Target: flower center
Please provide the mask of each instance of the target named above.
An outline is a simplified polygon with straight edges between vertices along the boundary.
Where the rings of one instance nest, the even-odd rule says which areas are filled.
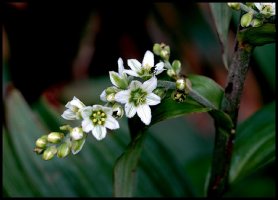
[[[134,103],[135,107],[136,106],[140,105],[145,104],[146,100],[147,92],[146,92],[140,88],[135,88],[137,89],[132,90],[130,94],[129,102],[132,103],[130,102]]]
[[[107,117],[106,113],[101,110],[97,110],[99,111],[93,111],[91,117],[90,117],[94,125],[104,125],[105,121]]]

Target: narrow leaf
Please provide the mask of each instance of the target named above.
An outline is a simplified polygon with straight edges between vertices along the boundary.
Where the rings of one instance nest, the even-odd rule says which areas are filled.
[[[241,178],[242,178],[260,168],[272,161],[275,160],[275,103],[271,103],[256,113],[251,117],[238,126],[238,134],[235,142],[234,153],[232,160],[230,175],[230,180],[233,182]]]
[[[222,45],[223,52],[222,53],[222,58],[225,66],[228,70],[228,47],[227,40],[228,36],[229,26],[231,19],[232,15],[231,8],[230,9],[227,5],[227,3],[209,3],[212,13],[216,27],[217,32],[221,43]]]

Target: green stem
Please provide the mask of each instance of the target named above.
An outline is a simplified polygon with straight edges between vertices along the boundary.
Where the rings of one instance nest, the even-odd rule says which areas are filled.
[[[221,123],[221,121],[214,117],[216,130],[215,137],[215,142],[213,154],[212,164],[210,178],[207,193],[208,197],[217,197],[222,196],[228,187],[229,177],[229,173],[233,149],[233,146],[236,133],[236,129],[238,112],[245,79],[248,71],[251,54],[253,50],[252,46],[244,44],[237,42],[232,62],[229,71],[227,84],[225,89],[225,93],[223,101],[222,100],[221,110],[228,114],[232,120],[234,126],[226,126],[226,124]]]

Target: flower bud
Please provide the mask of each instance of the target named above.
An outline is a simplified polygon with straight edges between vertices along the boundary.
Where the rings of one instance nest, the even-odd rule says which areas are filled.
[[[64,136],[64,134],[59,132],[51,132],[48,136],[47,138],[48,142],[54,143],[55,144],[60,142]]]
[[[83,138],[84,134],[82,128],[78,127],[75,127],[75,129],[74,127],[70,133],[70,137],[74,140],[78,140],[82,138]]]
[[[60,130],[67,131],[71,131],[72,129],[73,128],[69,125],[62,125],[64,126],[60,126]]]
[[[263,21],[255,18],[251,21],[251,26],[254,27],[258,27],[262,25],[263,23]]]
[[[116,118],[120,118],[119,119],[123,117],[124,113],[124,109],[123,108],[120,104],[116,103],[115,103],[112,108],[113,112],[113,116]]]
[[[51,146],[47,148],[43,153],[42,157],[44,160],[48,160],[52,159],[57,152],[57,150],[55,146]]]
[[[230,7],[235,10],[240,10],[240,3],[234,2],[231,2],[227,3],[229,7]]]
[[[166,96],[166,89],[164,88],[157,88],[152,92],[157,95],[162,99]]]
[[[244,27],[248,27],[250,24],[253,18],[253,12],[249,12],[245,14],[241,17],[241,26]]]
[[[167,75],[172,78],[174,78],[176,75],[175,71],[172,69],[168,69],[167,71]]]
[[[176,83],[176,88],[181,91],[183,91],[185,89],[186,85],[185,79],[181,78],[177,80]]]
[[[172,64],[172,67],[176,74],[179,74],[181,70],[181,62],[178,60],[174,60]]]
[[[70,143],[62,143],[57,149],[57,157],[62,158],[66,157],[70,152]]]
[[[161,48],[160,44],[156,43],[155,43],[153,47],[153,51],[155,55],[160,55],[161,49]]]
[[[169,60],[170,54],[170,50],[169,46],[167,46],[161,50],[160,54],[161,58],[165,60]]]
[[[109,102],[114,102],[115,100],[115,93],[112,93],[106,96],[106,100]]]
[[[44,150],[43,148],[35,147],[34,149],[34,153],[35,152],[38,154],[42,154]]]
[[[45,148],[48,142],[47,139],[47,135],[43,135],[43,136],[36,140],[36,147],[41,148]]]

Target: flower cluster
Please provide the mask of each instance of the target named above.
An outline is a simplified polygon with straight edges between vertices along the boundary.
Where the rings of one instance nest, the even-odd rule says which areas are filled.
[[[253,3],[249,2],[244,4],[242,3],[234,2],[230,2],[229,1],[228,6],[236,10],[243,10],[246,12],[241,18],[241,26],[243,27],[247,27],[251,26],[254,27],[258,27],[262,25],[263,23],[268,21],[270,17],[271,17],[277,14],[276,13],[275,9],[276,5],[275,3],[265,3],[267,2],[261,3]]]
[[[129,118],[133,117],[137,114],[141,121],[146,125],[150,125],[152,117],[150,106],[158,105],[165,96],[166,88],[158,87],[157,75],[165,71],[172,78],[176,80],[176,88],[173,99],[182,103],[188,93],[187,86],[188,82],[180,78],[179,74],[181,70],[181,62],[175,59],[172,64],[169,63],[170,47],[162,43],[154,45],[153,49],[154,54],[149,50],[145,52],[142,63],[135,59],[128,59],[127,64],[130,69],[125,69],[122,58],[118,58],[118,72],[110,71],[109,74],[112,85],[104,90],[100,93],[100,98],[106,105],[99,105],[87,106],[74,96],[72,100],[65,105],[66,109],[61,116],[67,120],[75,120],[80,121],[80,126],[72,128],[70,125],[65,125],[59,128],[61,132],[52,132],[39,138],[36,142],[35,152],[42,155],[43,160],[48,160],[52,158],[56,155],[60,158],[66,157],[71,152],[74,154],[78,153],[82,148],[88,135],[84,133],[91,133],[97,140],[101,140],[105,138],[107,134],[107,129],[114,130],[120,127],[118,121],[124,114]],[[160,61],[156,65],[154,59],[155,54],[160,57]]]

